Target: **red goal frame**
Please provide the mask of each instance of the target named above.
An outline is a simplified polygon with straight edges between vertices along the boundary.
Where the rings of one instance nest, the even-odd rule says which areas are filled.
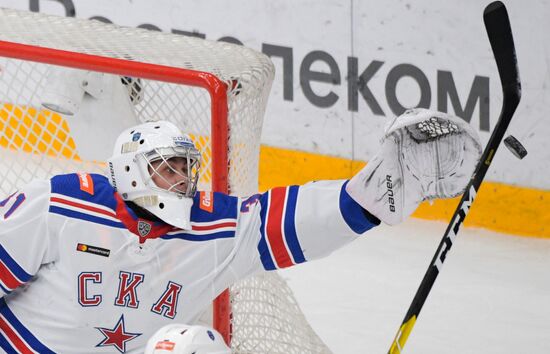
[[[211,109],[212,191],[229,193],[228,175],[229,171],[228,158],[228,141],[229,137],[228,120],[228,108],[227,93],[228,89],[227,84],[211,73],[127,60],[80,53],[5,41],[0,41],[0,56],[48,64],[132,77],[136,77],[153,80],[199,87],[208,91],[211,99]],[[230,344],[231,337],[230,302],[229,290],[227,289],[214,300],[213,317],[213,327],[221,333],[226,343]]]

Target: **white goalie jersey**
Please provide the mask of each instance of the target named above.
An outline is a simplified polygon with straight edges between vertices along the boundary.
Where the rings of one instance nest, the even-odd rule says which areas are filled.
[[[197,193],[191,215],[192,230],[184,231],[165,224],[141,219],[126,205],[103,176],[79,173],[57,176],[48,181],[37,180],[0,203],[0,348],[7,352],[46,353],[142,353],[148,340],[156,330],[170,323],[195,323],[203,311],[217,295],[234,282],[256,272],[288,267],[323,256],[353,240],[376,224],[345,191],[346,181],[326,181],[273,189],[263,194],[242,198],[207,192]]]

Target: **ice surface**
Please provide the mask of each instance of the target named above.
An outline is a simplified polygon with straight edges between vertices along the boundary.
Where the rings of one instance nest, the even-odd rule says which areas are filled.
[[[550,353],[550,240],[506,235],[478,229],[463,227],[423,308],[404,349],[404,354],[477,353]],[[372,353],[386,354],[441,239],[446,227],[444,223],[411,219],[397,227],[382,226],[365,234],[362,238],[324,259],[311,262],[281,272],[293,290],[306,316],[316,331],[335,354]]]

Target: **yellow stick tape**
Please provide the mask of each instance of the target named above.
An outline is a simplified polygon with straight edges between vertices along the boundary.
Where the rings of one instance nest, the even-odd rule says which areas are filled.
[[[398,332],[389,350],[389,354],[401,354],[403,350],[405,344],[415,324],[416,320],[416,316],[412,316],[407,322],[403,323]]]
[[[550,191],[530,188],[513,186],[500,183],[486,181],[482,184],[471,210],[465,222],[466,227],[479,227],[510,234],[546,238],[550,237]],[[349,178],[364,166],[364,162],[266,146],[261,146],[260,157],[259,187],[261,191],[278,186],[297,184],[303,184],[309,181],[327,179],[344,179]],[[423,203],[412,216],[430,220],[449,221],[458,204],[459,198],[444,200],[436,200],[433,204]]]

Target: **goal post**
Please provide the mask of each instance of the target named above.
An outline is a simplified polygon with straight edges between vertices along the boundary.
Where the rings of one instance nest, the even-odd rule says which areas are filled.
[[[114,74],[119,76],[162,81],[200,87],[208,91],[211,103],[211,191],[229,193],[228,176],[228,171],[226,167],[228,163],[228,120],[227,85],[217,77],[210,73],[120,59],[69,51],[4,41],[0,41],[0,56],[10,58],[60,66],[77,69],[95,71]],[[230,343],[230,316],[229,293],[227,289],[214,301],[213,314],[213,325],[223,336],[226,342]]]
[[[199,189],[222,192],[244,196],[257,193],[261,127],[274,74],[274,66],[267,56],[243,46],[136,28],[127,28],[101,22],[6,9],[0,9],[0,194],[7,196],[35,178],[47,178],[55,174],[80,171],[106,174],[105,160],[110,156],[111,138],[128,126],[151,120],[169,120],[191,136],[201,152],[202,159]],[[283,353],[288,354],[329,353],[328,349],[310,327],[285,282],[275,272],[250,278],[237,283],[215,300],[213,326],[232,342],[233,353]]]

